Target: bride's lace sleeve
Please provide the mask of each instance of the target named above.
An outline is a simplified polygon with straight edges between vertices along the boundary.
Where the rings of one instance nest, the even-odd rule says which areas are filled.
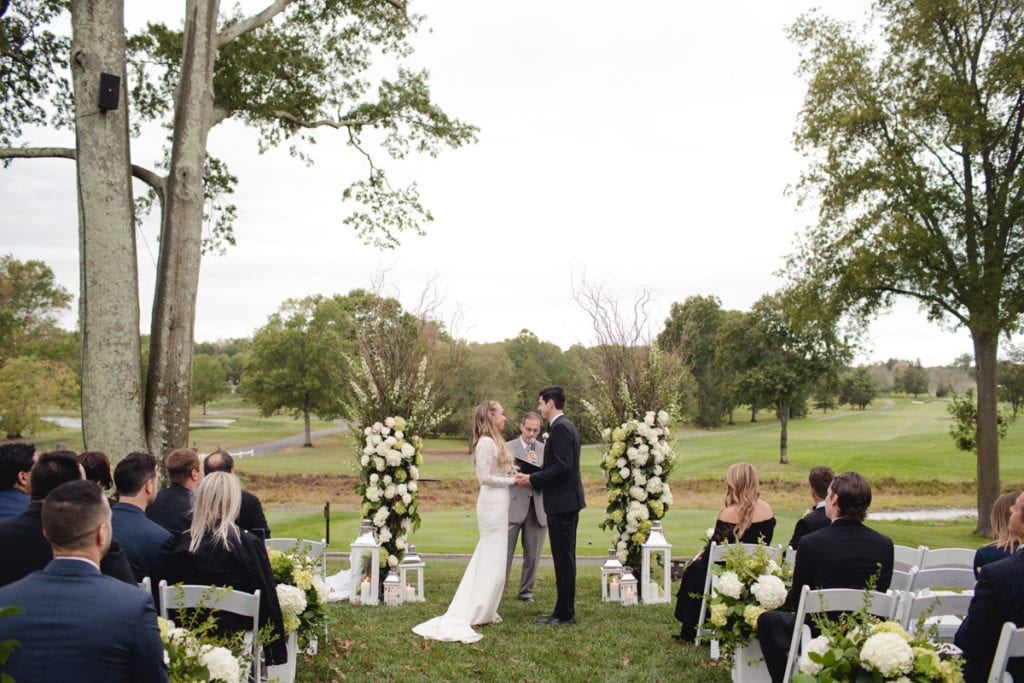
[[[503,476],[496,473],[497,447],[494,441],[488,437],[482,437],[477,444],[476,455],[475,473],[480,484],[493,487],[507,487],[514,484],[515,480],[510,476]]]

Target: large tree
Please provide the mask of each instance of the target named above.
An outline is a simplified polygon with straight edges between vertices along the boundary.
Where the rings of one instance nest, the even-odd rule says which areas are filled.
[[[997,424],[996,363],[999,336],[1019,329],[1024,298],[1024,181],[1021,165],[1024,148],[1024,41],[1024,5],[1017,0],[875,0],[876,30],[865,30],[810,13],[794,23],[790,35],[803,48],[800,69],[809,84],[796,135],[796,146],[806,154],[808,165],[800,183],[806,197],[818,202],[819,215],[796,258],[798,271],[829,288],[858,316],[869,317],[901,296],[918,300],[930,319],[968,328],[973,341],[977,379],[977,475],[978,531],[988,532],[991,505],[1000,492]]]
[[[6,359],[20,355],[42,338],[52,334],[58,312],[69,307],[71,296],[67,290],[56,283],[53,272],[44,262],[32,260],[22,262],[9,255],[0,256],[0,365]]]
[[[235,209],[223,200],[235,181],[222,161],[207,156],[207,139],[216,125],[230,118],[258,130],[261,150],[287,142],[294,154],[302,155],[303,143],[314,144],[319,130],[338,131],[345,143],[367,160],[367,174],[344,189],[342,196],[363,205],[344,219],[364,240],[382,247],[394,246],[403,231],[421,232],[431,214],[421,205],[415,185],[393,188],[383,167],[368,153],[373,144],[398,160],[413,151],[431,154],[472,141],[476,129],[449,117],[431,101],[426,72],[410,70],[400,63],[412,52],[408,39],[422,23],[400,0],[275,0],[248,15],[239,5],[221,17],[219,0],[185,0],[182,31],[155,22],[127,41],[130,67],[126,70],[122,2],[71,4],[75,60],[67,60],[66,41],[46,29],[64,5],[56,0],[25,0],[17,6],[0,44],[13,44],[11,60],[0,62],[0,75],[9,70],[28,75],[4,91],[4,98],[31,105],[0,107],[1,145],[17,139],[22,126],[46,121],[47,108],[38,103],[49,94],[59,122],[78,122],[78,148],[2,148],[0,158],[35,157],[77,158],[79,164],[83,350],[84,367],[108,367],[109,382],[101,372],[86,374],[82,409],[97,426],[84,432],[90,449],[121,442],[112,418],[144,426],[149,448],[160,455],[187,442],[195,303],[206,213],[212,206],[211,232],[216,239],[232,242],[231,223]],[[136,334],[123,334],[138,309],[129,174],[149,185],[162,220],[144,409],[129,378],[141,376]],[[171,132],[168,155],[159,171],[128,165],[127,137],[129,106],[140,121],[161,121]],[[96,84],[102,71],[121,76],[121,107],[102,115],[95,109]],[[66,110],[69,89],[61,68],[72,61],[76,116]],[[373,62],[382,55],[396,56],[395,77],[379,77],[389,69]],[[112,248],[126,264],[115,272],[104,261]],[[105,142],[115,154],[99,160],[96,153]],[[114,343],[131,346],[110,352]]]
[[[726,312],[722,310],[718,297],[694,295],[679,303],[673,303],[663,329],[656,339],[661,349],[675,353],[688,369],[696,385],[696,408],[693,421],[700,427],[711,428],[720,426],[726,407],[726,373],[721,366],[722,356],[718,353],[721,346],[720,331]]]

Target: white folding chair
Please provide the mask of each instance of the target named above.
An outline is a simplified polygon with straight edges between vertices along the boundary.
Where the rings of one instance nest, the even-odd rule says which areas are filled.
[[[702,635],[707,635],[712,632],[708,629],[704,629],[703,626],[707,612],[707,597],[718,583],[718,575],[713,569],[714,564],[722,561],[729,548],[739,544],[743,549],[745,555],[751,555],[761,546],[755,543],[729,544],[720,545],[713,541],[709,544],[707,571],[697,626],[697,635],[694,642],[699,645]],[[764,546],[770,558],[779,563],[783,553],[781,545],[776,546]]]
[[[148,575],[138,582],[138,587],[144,591],[144,592],[152,594],[152,590],[151,579]]]
[[[973,570],[969,568],[933,568],[931,569],[921,569],[915,573],[910,590],[916,593],[926,590],[937,589],[953,589],[964,590],[973,592],[976,581]]]
[[[804,624],[806,615],[824,612],[853,612],[865,607],[868,613],[883,619],[893,619],[897,613],[900,596],[873,591],[854,589],[822,589],[814,590],[805,585],[802,590],[796,614],[796,618],[783,681],[789,681],[793,674],[796,661],[804,644],[811,639],[811,629]]]
[[[320,564],[321,579],[326,577],[326,540],[314,541],[295,538],[271,538],[265,540],[266,546],[270,549],[286,553],[303,554]]]
[[[1017,628],[1013,622],[1005,622],[998,641],[988,679],[988,683],[1012,683],[1012,679],[1006,672],[1009,658],[1024,656],[1024,628]]]
[[[928,549],[923,558],[919,566],[922,570],[940,567],[947,568],[964,568],[973,570],[973,563],[976,550],[967,548],[943,548],[939,549]]]
[[[228,588],[203,585],[178,585],[168,586],[166,579],[159,582],[160,608],[160,616],[167,619],[169,610],[200,608],[228,612],[252,619],[252,627],[244,632],[245,643],[251,650],[252,664],[255,682],[260,680],[261,663],[259,637],[259,612],[261,591],[257,589],[253,594]]]
[[[908,631],[916,631],[918,621],[922,615],[929,615],[924,624],[925,628],[935,625],[940,641],[952,643],[961,622],[966,615],[972,598],[971,594],[946,593],[942,594],[917,595],[909,594],[904,596],[901,622]]]
[[[795,565],[796,556],[797,552],[796,548],[788,546],[785,549],[785,555],[784,553],[785,562],[791,567]]]
[[[926,546],[920,545],[916,548],[908,546],[896,544],[894,547],[894,565],[898,568],[904,571],[909,571],[909,568],[914,566],[921,567],[923,562],[924,557],[929,550]]]

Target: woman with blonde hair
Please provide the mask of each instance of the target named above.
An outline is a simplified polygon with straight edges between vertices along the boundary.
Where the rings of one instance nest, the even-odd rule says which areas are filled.
[[[984,565],[1009,557],[1020,549],[1023,540],[1012,533],[1010,526],[1011,507],[1020,495],[1022,491],[1015,491],[1002,494],[993,505],[990,515],[990,522],[993,535],[995,540],[979,548],[976,552],[973,563],[975,576],[978,577]]]
[[[506,447],[502,432],[506,419],[501,405],[495,401],[485,401],[476,407],[473,436],[473,461],[475,474],[480,484],[477,506],[479,541],[446,613],[414,627],[413,632],[427,639],[472,643],[483,637],[471,627],[501,622],[497,610],[505,584],[508,532],[509,487],[514,484],[513,456]]]
[[[194,491],[191,527],[178,538],[170,555],[167,572],[168,583],[178,583],[221,586],[251,593],[260,589],[260,605],[259,624],[261,630],[269,623],[274,639],[263,648],[267,664],[284,664],[287,660],[286,642],[282,615],[267,552],[263,540],[239,528],[235,523],[241,506],[241,486],[236,476],[225,472],[214,472],[204,477]],[[218,630],[227,633],[246,630],[252,625],[249,619],[227,612],[218,612]]]
[[[724,500],[725,507],[719,512],[713,531],[706,545],[685,569],[677,597],[675,615],[682,625],[680,634],[672,636],[678,641],[693,641],[696,637],[701,600],[708,569],[707,550],[711,542],[721,543],[757,543],[761,538],[766,543],[771,543],[776,522],[770,506],[759,498],[759,480],[755,469],[750,463],[735,463],[728,468],[724,481],[726,488]],[[696,599],[690,594],[697,594]]]

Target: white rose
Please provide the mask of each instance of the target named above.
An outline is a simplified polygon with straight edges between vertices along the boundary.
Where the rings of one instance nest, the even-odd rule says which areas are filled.
[[[740,580],[736,572],[730,571],[726,571],[720,576],[715,590],[720,594],[735,599],[740,599],[744,585]]]
[[[619,469],[619,473],[621,477],[625,480],[626,479],[630,476],[630,469],[627,467],[623,467]]]
[[[393,480],[391,475],[389,474],[385,474],[382,480],[385,485],[392,483]]]

